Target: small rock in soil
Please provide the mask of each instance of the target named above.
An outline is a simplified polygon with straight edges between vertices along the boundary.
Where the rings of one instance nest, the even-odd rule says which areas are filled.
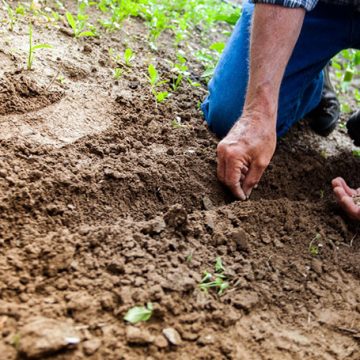
[[[20,330],[20,342],[18,350],[20,354],[30,359],[42,357],[46,355],[52,354],[60,350],[62,350],[76,346],[80,341],[80,336],[73,326],[69,325],[68,323],[56,320],[42,317],[34,318]]]
[[[208,196],[204,196],[202,200],[204,209],[207,210],[213,210],[214,208],[214,206],[212,202]]]
[[[168,342],[164,336],[160,335],[159,335],[155,337],[154,344],[156,347],[161,348],[159,349],[166,348],[168,346]]]
[[[203,346],[210,345],[214,344],[215,340],[214,336],[211,334],[201,335],[200,337],[197,341],[198,344]]]
[[[169,343],[173,345],[178,346],[182,344],[182,340],[179,333],[173,328],[165,328],[164,330],[163,328],[163,333],[166,338],[169,342]]]
[[[145,329],[141,329],[133,326],[128,326],[126,330],[126,337],[128,344],[145,345],[150,344],[154,342],[154,338],[150,333],[149,331]]]
[[[248,242],[248,238],[247,233],[242,229],[240,228],[231,233],[231,237],[235,243],[237,247],[238,250],[247,252],[250,250]]]
[[[98,350],[101,345],[101,340],[97,338],[93,338],[95,339],[88,340],[84,342],[83,347],[83,351],[85,355],[89,356],[93,354]]]
[[[261,239],[264,244],[268,244],[271,243],[272,239],[271,238],[267,233],[264,233],[261,235]]]

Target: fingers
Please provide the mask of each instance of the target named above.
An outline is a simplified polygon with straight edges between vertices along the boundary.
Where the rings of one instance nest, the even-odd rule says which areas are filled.
[[[332,181],[332,185],[334,190],[338,187],[342,188],[347,195],[349,196],[353,196],[357,194],[358,193],[357,190],[351,189],[347,184],[343,178],[339,177],[338,177],[333,180]]]
[[[354,200],[345,190],[342,186],[335,186],[334,191],[334,193],[339,204],[343,209],[351,218],[356,220],[360,220],[360,208],[359,206],[355,204]]]
[[[231,191],[236,197],[242,200],[246,200],[246,197],[240,183],[241,179],[244,174],[242,172],[243,166],[239,165],[235,163],[230,160],[228,160],[226,164],[225,175],[225,179],[224,183]]]
[[[256,163],[252,163],[246,175],[242,185],[243,185],[242,188],[247,198],[249,198],[251,194],[253,188],[256,187],[260,180],[266,168],[266,166],[257,164]]]
[[[241,185],[244,180],[246,175],[248,171],[248,167],[240,162],[236,160],[232,157],[226,156],[228,154],[218,147],[217,156],[217,174],[219,181],[226,185],[236,197],[242,200],[246,200],[246,197],[242,189]]]

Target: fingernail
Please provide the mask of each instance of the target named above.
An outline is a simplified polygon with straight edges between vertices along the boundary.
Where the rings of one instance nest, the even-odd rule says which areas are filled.
[[[249,199],[252,192],[252,189],[250,189],[246,194],[246,199]]]
[[[240,194],[240,199],[243,201],[247,200],[247,199],[246,195]]]

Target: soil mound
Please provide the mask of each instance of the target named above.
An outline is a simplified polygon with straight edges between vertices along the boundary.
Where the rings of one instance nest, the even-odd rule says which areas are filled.
[[[4,78],[0,79],[0,115],[6,115],[16,113],[20,114],[41,109],[54,103],[60,100],[63,95],[61,92],[49,92],[47,89],[40,86],[33,80],[20,73],[21,74],[7,74]]]

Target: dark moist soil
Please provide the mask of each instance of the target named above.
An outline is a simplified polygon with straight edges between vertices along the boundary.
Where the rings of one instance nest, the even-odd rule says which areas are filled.
[[[145,39],[146,27],[134,19],[120,32],[88,40],[74,40],[54,28],[45,33],[35,26],[34,33],[45,42],[53,44],[56,51],[39,51],[32,72],[18,70],[24,63],[26,47],[26,29],[2,35],[0,59],[0,219],[0,359],[21,359],[30,357],[61,359],[360,359],[360,242],[357,225],[347,219],[333,200],[330,181],[341,174],[354,187],[359,186],[360,160],[353,157],[344,134],[338,131],[330,137],[324,151],[320,149],[325,140],[317,137],[302,123],[279,143],[274,159],[252,199],[246,202],[236,202],[216,180],[216,138],[207,130],[197,106],[206,93],[204,87],[195,88],[185,84],[164,103],[156,104],[147,84],[146,69],[150,62],[156,63],[163,78],[170,76],[170,65],[163,59],[174,59],[168,34],[162,36],[157,54],[149,52]],[[108,47],[124,52],[126,33],[133,34],[131,46],[137,56],[134,64],[117,82],[112,79],[112,64],[107,54]],[[213,271],[217,256],[222,259],[230,286],[220,298],[215,291],[201,292],[198,286],[205,271]],[[155,311],[150,321],[132,327],[123,320],[128,308],[152,302]],[[199,79],[202,69],[190,57],[193,80]],[[202,34],[195,33],[191,45],[196,48]],[[52,81],[60,70],[65,82]],[[174,119],[181,120],[181,127],[171,125]],[[14,55],[9,45],[20,50]],[[163,336],[170,333],[170,342]]]

